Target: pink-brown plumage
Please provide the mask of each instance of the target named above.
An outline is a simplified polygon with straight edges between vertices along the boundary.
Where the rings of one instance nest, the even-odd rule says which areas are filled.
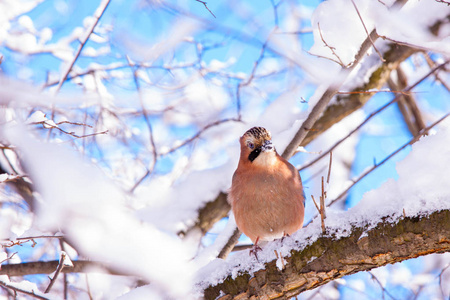
[[[304,216],[304,199],[301,178],[295,167],[279,155],[271,143],[271,135],[267,130],[261,127],[253,127],[240,138],[241,154],[238,166],[234,174],[228,200],[232,207],[238,228],[256,244],[259,241],[270,241],[293,233],[302,227]]]

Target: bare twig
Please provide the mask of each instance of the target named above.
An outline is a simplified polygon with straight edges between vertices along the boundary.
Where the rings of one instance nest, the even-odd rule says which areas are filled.
[[[237,86],[236,90],[237,110],[238,120],[241,120],[241,96],[240,98],[241,90],[242,88],[249,85],[253,80],[255,77],[256,71],[257,69],[264,57],[267,46],[267,44],[273,32],[273,30],[269,35],[265,42],[263,44],[261,48],[259,56],[254,63],[253,67],[249,77],[244,81],[240,81],[238,85]]]
[[[20,241],[27,240],[41,239],[54,238],[58,239],[62,239],[65,237],[62,235],[57,236],[47,235],[41,235],[39,236],[35,236],[23,237],[19,237],[15,239],[15,241],[14,241],[12,240],[0,240],[0,243],[9,242],[13,243],[16,241]]]
[[[49,293],[57,278],[61,272],[65,265],[66,252],[62,251],[60,257],[59,263],[56,270],[54,275],[45,291],[45,293]]]
[[[443,53],[448,55],[450,53],[443,48],[440,49],[436,48],[429,48],[419,45],[401,41],[390,38],[386,36],[380,35],[377,36],[381,38],[381,39],[386,40],[399,45],[406,46],[410,48],[417,49],[424,51],[431,51],[439,53]]]
[[[435,77],[445,88],[449,93],[450,91],[450,85],[441,77],[439,73],[437,73],[436,72]],[[436,62],[432,60],[429,54],[425,52],[423,54],[430,68],[434,68],[436,66]]]
[[[10,255],[10,256],[5,259],[1,261],[0,260],[0,264],[4,262],[13,258],[18,252],[15,252]]]
[[[441,0],[435,0],[436,2],[441,3],[447,4],[447,6],[450,6],[450,2],[449,1]]]
[[[194,0],[196,1],[203,4],[205,7],[211,14],[215,19],[216,17],[208,7],[206,2],[198,0]]]
[[[423,120],[419,107],[418,107],[414,98],[411,94],[403,94],[397,102],[397,105],[402,115],[404,120],[413,136],[417,135],[422,129],[426,127],[425,123]],[[404,89],[407,85],[407,78],[399,65],[396,70],[398,79],[396,83],[392,78],[388,78],[388,84],[391,88],[398,89]]]
[[[34,247],[37,243],[32,239],[26,239],[28,240],[24,240],[8,241],[2,241],[1,244],[2,248],[9,248],[15,246],[21,245],[31,241],[32,243],[32,247]],[[6,244],[3,244],[4,243]]]
[[[439,282],[441,293],[443,297],[441,298],[444,299],[449,298],[450,295],[445,295],[442,282],[443,273],[450,267],[450,263],[448,263],[441,271],[438,276],[439,278]]]
[[[57,94],[60,90],[63,84],[66,80],[75,63],[79,57],[83,48],[93,32],[100,19],[104,13],[111,0],[105,0],[100,3],[100,4],[95,13],[96,14],[95,19],[95,20],[89,29],[86,33],[84,39],[79,46],[77,51],[70,65],[65,72],[63,76],[59,82],[57,88],[56,86],[55,94]]]
[[[324,221],[325,217],[326,219],[325,210],[325,202],[326,194],[324,191],[324,187],[323,183],[324,178],[322,175],[322,194],[320,197],[320,208],[316,201],[313,195],[311,195],[311,197],[316,208],[321,218],[321,221],[322,231],[324,235],[326,233],[326,229]]]
[[[321,211],[313,195],[311,195],[311,197],[316,208],[319,214],[321,213]]]
[[[73,125],[86,127],[93,128],[92,126],[87,124],[76,122],[65,121],[61,121],[61,122],[56,123],[56,125],[67,124]]]
[[[326,217],[325,210],[325,203],[326,193],[324,189],[324,178],[322,175],[321,179],[322,187],[322,194],[320,198],[320,211],[321,221],[322,231],[325,235],[326,230],[324,221]]]
[[[369,169],[365,172],[360,175],[351,185],[332,201],[326,206],[330,206],[344,197],[350,189],[365,177],[380,166],[382,165],[390,159],[408,146],[411,145],[417,141],[421,136],[425,134],[432,128],[438,124],[450,115],[450,113],[447,113],[447,114],[429,126],[423,129],[418,135],[414,137],[408,142],[390,154],[380,162],[376,164]]]
[[[331,173],[332,159],[332,151],[330,151],[330,155],[329,166],[327,177],[327,184],[329,184],[330,180]]]
[[[67,300],[68,298],[68,282],[67,277],[68,277],[67,273],[63,273],[63,290],[64,300]],[[63,239],[60,239],[59,241],[60,247],[62,252],[66,253],[65,250],[66,250],[65,243]],[[62,268],[61,269],[62,271]]]
[[[412,92],[408,92],[395,90],[391,89],[377,90],[375,90],[371,89],[373,90],[363,91],[347,91],[349,92],[341,91],[340,91],[335,94],[344,95],[348,95],[363,94],[367,94],[386,93],[391,93],[395,94],[398,93],[403,95],[407,95],[412,94]]]
[[[144,179],[148,177],[153,171],[157,161],[158,155],[154,138],[153,130],[143,99],[142,92],[139,81],[137,73],[139,69],[135,69],[133,73],[134,80],[137,91],[138,89],[138,94],[142,110],[142,113],[148,129],[149,133],[150,144],[152,148],[152,156],[153,158],[150,166],[147,170],[145,174],[137,181],[130,191],[132,194],[134,191]]]
[[[277,29],[279,26],[278,9],[279,4],[283,1],[279,1],[276,5],[274,0],[270,0],[273,8],[274,20],[274,24]]]
[[[174,147],[163,153],[159,153],[159,156],[163,156],[171,153],[181,148],[199,138],[201,134],[210,128],[227,122],[241,122],[241,120],[240,119],[232,118],[225,118],[227,119],[222,119],[211,123],[207,125],[193,136],[190,138],[184,141],[175,147]]]
[[[39,299],[48,300],[48,298],[35,294],[35,292],[33,291],[25,290],[10,283],[5,282],[2,280],[0,280],[0,286],[11,289],[17,292],[23,293],[35,298]]]
[[[391,298],[394,300],[396,300],[396,298],[391,295],[384,287],[382,284],[374,274],[370,271],[368,273],[370,274],[372,279],[377,282],[377,283],[380,287],[382,290],[382,297],[384,300],[384,294],[386,294]]]
[[[279,260],[280,260],[282,267],[283,271],[285,269],[286,263],[283,256],[282,257],[281,253],[279,254],[277,250],[274,250],[275,255],[278,261]]]
[[[330,49],[332,53],[338,60],[339,66],[340,64],[342,68],[345,68],[349,66],[347,65],[345,65],[340,58],[337,54],[336,55],[335,49],[337,49],[329,45],[328,44],[323,37],[322,32],[320,27],[320,23],[318,23],[318,30],[322,41],[326,47]],[[325,56],[324,58],[326,58]]]
[[[78,135],[73,132],[69,132],[63,129],[56,125],[50,124],[52,123],[48,123],[45,121],[41,121],[43,122],[35,122],[31,124],[40,124],[42,125],[44,129],[56,129],[64,133],[65,134],[69,135],[78,139],[83,138],[99,135],[106,134],[108,133],[108,130],[103,131],[101,132],[97,132],[90,134],[82,135]]]
[[[89,282],[88,278],[88,274],[85,274],[86,283],[87,291],[88,296],[90,300],[94,300],[93,299],[91,291]]]
[[[370,35],[367,29],[360,13],[354,1],[355,0],[351,0],[354,7],[362,24],[367,35],[369,39],[372,44],[373,47],[380,58],[381,61],[384,62],[386,61],[383,57],[382,55],[376,47],[375,48],[374,42],[370,36]]]

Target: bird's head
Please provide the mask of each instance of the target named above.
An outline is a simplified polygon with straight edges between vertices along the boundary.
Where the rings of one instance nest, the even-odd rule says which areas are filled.
[[[253,127],[246,132],[240,139],[241,149],[241,160],[242,160],[248,163],[257,164],[264,164],[268,162],[268,159],[274,158],[276,156],[276,152],[271,140],[271,135],[269,131],[262,127]]]

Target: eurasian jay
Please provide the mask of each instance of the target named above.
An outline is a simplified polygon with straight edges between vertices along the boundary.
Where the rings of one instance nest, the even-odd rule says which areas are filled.
[[[228,195],[228,201],[232,208],[238,228],[255,243],[252,252],[259,250],[258,241],[271,241],[292,234],[302,227],[304,216],[304,197],[301,179],[299,173],[295,167],[279,155],[272,144],[270,132],[262,127],[252,127],[240,139],[241,152],[238,166],[233,176],[231,189]]]

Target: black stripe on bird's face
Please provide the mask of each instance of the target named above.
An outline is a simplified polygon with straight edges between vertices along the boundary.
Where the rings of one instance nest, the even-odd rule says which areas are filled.
[[[258,157],[261,152],[261,147],[259,147],[255,149],[249,154],[248,159],[252,162]]]

